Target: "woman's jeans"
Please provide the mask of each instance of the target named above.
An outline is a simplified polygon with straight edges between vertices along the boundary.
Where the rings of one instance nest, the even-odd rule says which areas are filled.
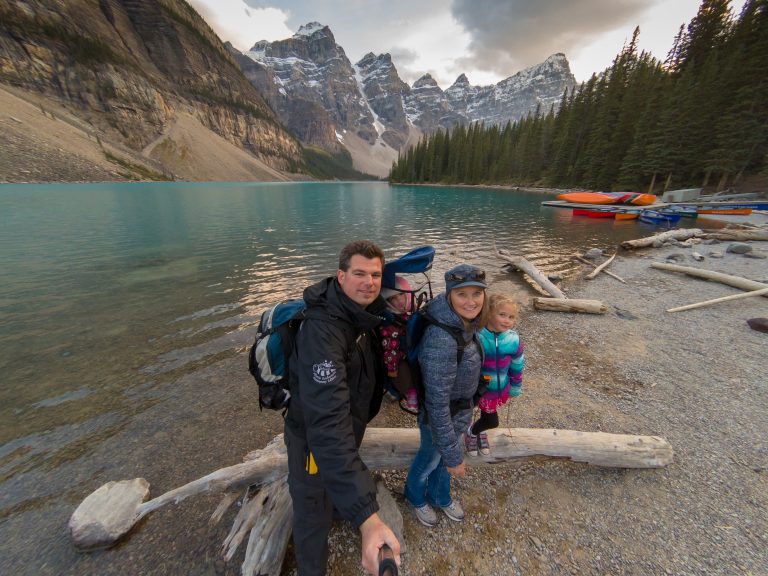
[[[427,503],[440,508],[448,507],[452,502],[450,491],[450,476],[443,462],[440,454],[432,440],[432,435],[429,425],[420,423],[419,427],[420,433],[420,447],[410,467],[405,486],[405,497],[408,502],[415,507],[420,507]]]

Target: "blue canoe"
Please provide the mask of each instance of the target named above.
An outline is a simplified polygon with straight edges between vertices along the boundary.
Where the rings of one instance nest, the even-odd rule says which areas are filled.
[[[658,225],[659,224],[671,225],[676,223],[681,219],[681,215],[676,213],[651,210],[646,209],[641,212],[639,216],[639,220],[646,223]]]

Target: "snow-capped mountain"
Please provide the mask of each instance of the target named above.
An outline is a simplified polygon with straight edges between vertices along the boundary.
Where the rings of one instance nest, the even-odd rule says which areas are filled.
[[[342,146],[351,153],[356,168],[384,176],[400,150],[414,143],[421,134],[479,121],[489,124],[501,124],[519,119],[539,108],[543,114],[557,106],[565,89],[572,89],[576,84],[564,54],[551,55],[545,62],[522,71],[494,85],[474,87],[463,74],[444,92],[428,73],[409,86],[400,78],[389,54],[376,55],[369,53],[353,66],[327,26],[313,22],[303,26],[290,38],[274,42],[259,41],[244,56],[231,49],[247,76],[262,92],[276,111],[282,122],[303,142],[336,151]]]
[[[272,92],[276,86],[279,97],[273,97],[273,103],[279,115],[303,142],[333,148],[339,134],[342,139],[345,131],[351,131],[370,144],[376,143],[378,136],[367,100],[361,94],[353,67],[328,27],[313,22],[301,27],[291,38],[273,42],[259,41],[245,55],[271,71],[273,86],[258,86],[264,93]],[[332,126],[332,130],[325,129],[318,131],[317,126]]]

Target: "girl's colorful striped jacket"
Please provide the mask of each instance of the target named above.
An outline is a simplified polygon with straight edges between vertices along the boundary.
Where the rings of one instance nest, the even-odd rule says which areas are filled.
[[[482,368],[482,375],[490,378],[487,395],[499,397],[509,386],[508,395],[516,397],[521,394],[524,365],[523,345],[517,332],[511,329],[501,333],[495,333],[484,327],[478,334],[479,338],[484,350],[484,360]]]

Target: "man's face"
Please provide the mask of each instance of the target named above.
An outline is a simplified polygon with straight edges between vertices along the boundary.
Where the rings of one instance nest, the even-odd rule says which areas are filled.
[[[366,307],[376,299],[380,292],[382,279],[382,263],[380,258],[369,259],[361,255],[354,255],[350,260],[349,268],[345,271],[338,269],[337,274],[337,279],[344,293],[351,299],[362,307]]]

